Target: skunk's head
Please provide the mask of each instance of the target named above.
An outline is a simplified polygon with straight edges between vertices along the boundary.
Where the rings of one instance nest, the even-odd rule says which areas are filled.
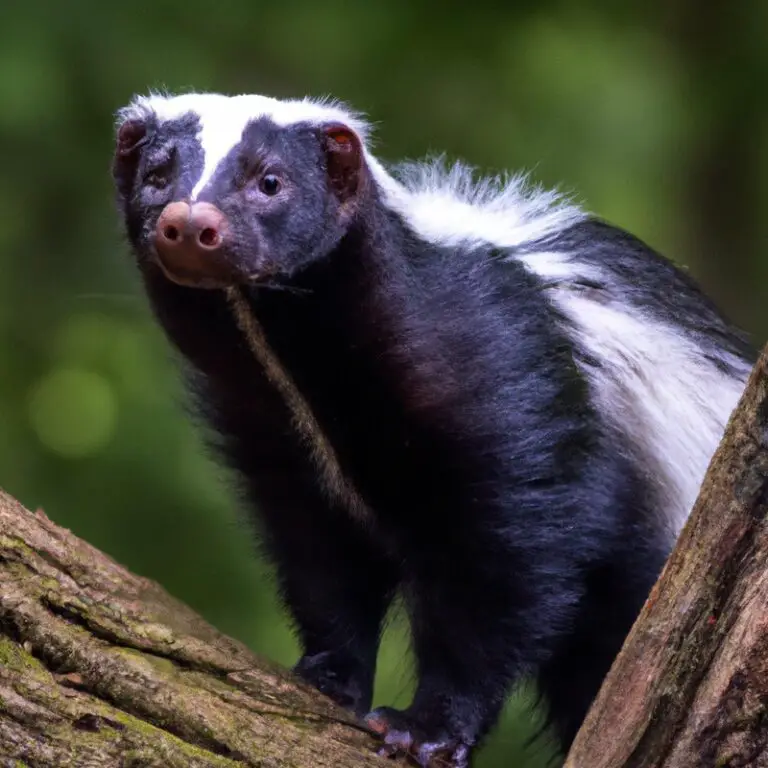
[[[215,94],[191,94],[178,96],[137,98],[119,113],[113,169],[113,176],[129,240],[140,263],[157,264],[169,279],[186,286],[214,288],[291,276],[302,267],[328,254],[344,235],[370,186],[364,147],[366,124],[337,105],[308,101],[281,101],[259,96],[226,96]]]

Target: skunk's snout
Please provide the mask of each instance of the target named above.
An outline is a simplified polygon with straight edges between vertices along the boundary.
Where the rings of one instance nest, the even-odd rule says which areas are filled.
[[[155,232],[155,246],[160,263],[169,278],[181,284],[199,287],[217,287],[234,283],[233,269],[225,255],[228,224],[225,214],[211,203],[198,203],[174,202],[167,205],[158,219]]]
[[[173,202],[166,207],[158,220],[157,229],[157,246],[165,251],[182,250],[192,254],[200,251],[207,253],[214,251],[221,246],[226,225],[226,217],[217,207],[207,203],[197,203],[190,205],[184,202]]]

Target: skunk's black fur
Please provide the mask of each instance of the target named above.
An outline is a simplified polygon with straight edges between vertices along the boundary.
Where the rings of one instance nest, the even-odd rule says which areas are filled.
[[[153,224],[166,202],[188,198],[204,167],[193,112],[179,120],[151,124],[148,145],[115,165],[126,223],[153,310],[169,338],[190,366],[197,402],[222,440],[223,454],[245,482],[304,650],[297,671],[343,705],[364,716],[369,710],[381,622],[395,592],[402,591],[409,612],[420,679],[413,703],[403,714],[383,709],[370,722],[385,723],[394,749],[414,739],[420,761],[441,750],[459,766],[494,724],[506,697],[520,679],[533,674],[541,687],[561,749],[566,751],[674,542],[663,507],[667,491],[658,487],[632,438],[635,422],[622,427],[620,409],[608,413],[594,390],[594,376],[611,376],[611,362],[580,342],[573,315],[552,299],[553,279],[526,266],[521,257],[539,251],[575,254],[602,278],[575,279],[569,289],[603,304],[619,299],[635,317],[657,321],[701,351],[701,362],[735,381],[732,400],[715,406],[724,425],[753,353],[688,279],[638,241],[603,223],[579,219],[516,247],[476,239],[451,243],[430,240],[393,205],[360,154],[362,181],[355,189],[353,214],[343,213],[326,178],[330,164],[316,123],[276,124],[263,115],[248,123],[241,139],[220,162],[197,198],[216,204],[234,224],[233,252],[245,264],[253,253],[279,267],[263,284],[243,280],[240,287],[273,352],[305,399],[369,514],[352,516],[317,480],[317,465],[293,428],[295,416],[269,382],[236,324],[223,292],[176,285],[158,268],[150,247]],[[255,209],[234,182],[243,157],[255,161],[273,155],[299,190],[278,215]],[[165,195],[140,189],[147,156],[171,146],[173,155]],[[707,432],[704,438],[714,450],[719,435]],[[651,365],[640,376],[666,376]]]

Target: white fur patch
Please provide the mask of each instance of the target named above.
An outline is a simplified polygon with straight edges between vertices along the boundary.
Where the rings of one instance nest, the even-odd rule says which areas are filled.
[[[617,278],[593,265],[580,263],[577,255],[547,251],[514,256],[533,272],[551,280],[550,297],[574,324],[568,330],[576,343],[602,362],[599,369],[584,366],[599,408],[627,439],[629,450],[647,470],[647,479],[661,491],[664,505],[662,523],[675,537],[686,520],[727,421],[742,392],[751,366],[722,352],[718,353],[741,373],[736,379],[720,371],[684,332],[610,297],[610,288]],[[387,204],[427,240],[449,246],[489,243],[509,249],[556,233],[586,218],[585,212],[553,192],[528,186],[524,176],[474,181],[471,169],[461,163],[447,167],[439,160],[404,165],[391,175],[369,150],[368,125],[358,114],[331,100],[281,100],[255,95],[190,94],[175,96],[154,95],[138,98],[118,114],[120,121],[154,112],[162,122],[195,112],[201,123],[199,138],[205,153],[204,171],[192,194],[199,194],[224,156],[239,142],[248,121],[265,115],[278,124],[342,122],[359,134],[366,160]],[[574,285],[579,279],[594,277],[608,287],[598,298]]]
[[[391,178],[382,179],[383,169],[376,167],[374,174],[384,189],[386,202],[404,217],[420,233],[429,240],[447,246],[490,242],[502,248],[515,247],[560,231],[586,218],[586,214],[553,191],[528,185],[524,174],[502,178],[473,180],[473,168],[460,162],[447,166],[440,157],[428,162],[404,164],[396,170],[402,185],[393,184]]]
[[[646,471],[647,479],[661,491],[663,523],[671,536],[676,537],[687,519],[712,456],[722,436],[726,423],[741,395],[751,368],[725,351],[720,356],[743,373],[737,380],[720,371],[685,334],[622,303],[607,300],[603,291],[599,301],[561,281],[570,277],[606,280],[606,276],[559,253],[534,253],[520,259],[534,272],[557,280],[549,290],[553,301],[574,323],[573,335],[576,342],[601,362],[600,370],[584,365],[584,371],[591,382],[598,406],[631,441],[630,451]]]

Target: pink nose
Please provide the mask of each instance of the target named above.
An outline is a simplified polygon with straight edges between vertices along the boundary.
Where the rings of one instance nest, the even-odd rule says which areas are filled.
[[[207,203],[196,203],[191,206],[185,202],[175,202],[166,206],[158,220],[156,232],[156,247],[166,252],[181,251],[192,255],[198,252],[208,253],[220,247],[226,222],[224,214],[216,207]]]
[[[197,203],[175,202],[167,205],[158,219],[155,234],[155,245],[160,262],[169,277],[184,284],[200,285],[225,282],[230,269],[222,253],[228,224],[226,217],[216,206],[208,203]]]

